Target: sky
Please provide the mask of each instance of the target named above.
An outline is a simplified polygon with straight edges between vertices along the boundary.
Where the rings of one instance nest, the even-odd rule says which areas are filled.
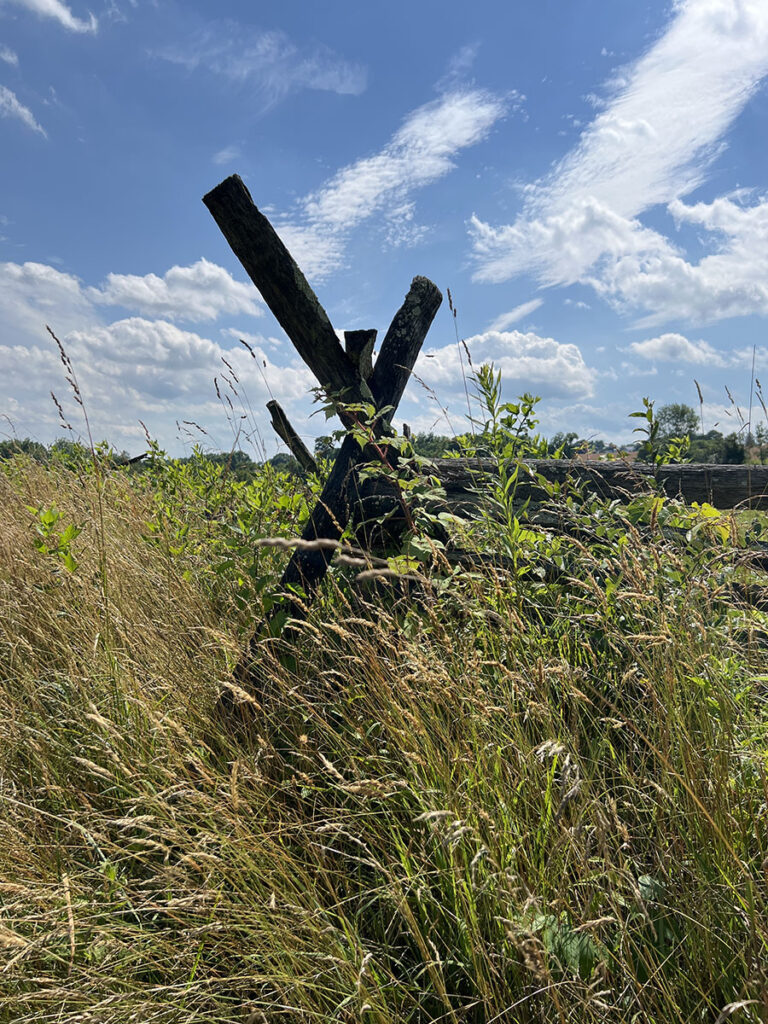
[[[56,333],[69,357],[93,434],[132,454],[145,449],[147,433],[172,455],[188,452],[192,445],[270,456],[280,449],[264,405],[276,397],[307,441],[330,430],[312,395],[316,383],[252,285],[200,199],[225,176],[239,173],[307,276],[337,330],[377,327],[382,338],[414,275],[425,274],[446,294],[398,413],[414,431],[463,432],[473,401],[464,341],[474,366],[491,361],[502,373],[505,399],[535,393],[542,432],[628,442],[644,395],[657,403],[686,402],[701,413],[705,429],[738,430],[748,416],[754,355],[756,378],[768,377],[768,8],[767,0],[475,0],[470,4],[390,1],[387,5],[229,0],[0,0],[0,437],[33,437],[46,443],[63,434],[56,398],[76,437],[84,432],[83,416],[46,325]],[[765,418],[756,398],[751,423]]]

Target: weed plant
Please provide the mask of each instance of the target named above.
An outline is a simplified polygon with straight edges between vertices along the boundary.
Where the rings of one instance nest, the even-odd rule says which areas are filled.
[[[726,516],[650,497],[625,506],[564,489],[546,502],[553,530],[515,503],[515,467],[478,498],[476,519],[462,527],[462,564],[451,559],[451,545],[423,544],[421,561],[391,559],[372,596],[353,586],[356,568],[340,560],[308,617],[291,631],[291,658],[279,658],[272,640],[258,644],[262,690],[232,682],[232,669],[273,597],[286,554],[258,540],[295,537],[318,488],[266,469],[247,483],[202,458],[177,464],[155,449],[143,473],[112,467],[96,451],[90,465],[10,459],[0,477],[0,1021],[69,1024],[265,1022],[655,1022],[759,1022],[768,1014],[766,703],[768,636],[764,614],[734,599],[735,579],[759,587]],[[485,378],[490,427],[477,435],[493,456],[526,455],[532,407],[500,410],[492,373]],[[214,714],[223,687],[242,711],[236,722]],[[404,566],[414,586],[407,593],[387,581]]]

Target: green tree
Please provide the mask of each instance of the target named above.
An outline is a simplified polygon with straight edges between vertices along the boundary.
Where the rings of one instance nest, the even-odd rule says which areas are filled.
[[[719,431],[713,429],[703,434],[697,434],[691,440],[689,456],[693,463],[703,463],[718,464],[723,462],[724,450],[724,438]]]
[[[418,433],[412,437],[411,442],[416,453],[427,458],[434,459],[442,457],[447,453],[457,451],[459,447],[456,438],[430,433]]]
[[[562,457],[567,459],[573,457],[577,451],[583,451],[586,447],[586,443],[578,438],[578,434],[573,431],[565,433],[561,431],[554,435],[548,443],[548,455],[554,455],[558,450],[562,449]]]
[[[334,460],[339,449],[334,443],[333,437],[326,435],[322,435],[315,439],[314,448],[314,454],[317,459],[332,461]]]
[[[295,457],[287,452],[280,452],[268,460],[268,464],[277,470],[288,473],[293,476],[302,476],[302,469]]]
[[[682,403],[673,403],[662,406],[659,410],[656,417],[659,425],[658,438],[663,440],[675,437],[681,438],[694,435],[699,424],[699,418],[695,410],[689,405]]]
[[[29,438],[22,439],[12,439],[0,441],[0,460],[9,459],[18,454],[25,454],[39,462],[45,462],[48,457],[48,452],[44,445]]]
[[[723,442],[723,455],[722,462],[726,464],[744,464],[746,457],[746,450],[743,442],[736,433],[732,433],[724,437]]]
[[[768,425],[762,422],[755,427],[755,438],[759,451],[759,457],[762,465],[765,461],[766,454],[768,451]]]

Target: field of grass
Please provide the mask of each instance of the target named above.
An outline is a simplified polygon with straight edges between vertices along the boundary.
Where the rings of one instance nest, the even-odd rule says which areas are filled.
[[[0,1021],[69,1024],[291,1022],[758,1022],[768,1017],[768,630],[765,615],[734,600],[731,587],[746,571],[726,520],[692,517],[689,537],[660,528],[689,514],[668,502],[646,514],[584,498],[551,500],[567,533],[539,532],[509,513],[503,490],[487,495],[461,546],[484,554],[484,562],[457,568],[426,543],[411,588],[354,586],[355,566],[336,564],[308,618],[282,647],[267,639],[255,640],[258,684],[248,691],[232,683],[232,670],[270,602],[287,553],[253,544],[259,537],[296,537],[314,490],[268,469],[247,484],[201,458],[184,466],[154,457],[140,474],[97,463],[7,461],[0,473]],[[232,718],[216,714],[223,688],[237,705]]]

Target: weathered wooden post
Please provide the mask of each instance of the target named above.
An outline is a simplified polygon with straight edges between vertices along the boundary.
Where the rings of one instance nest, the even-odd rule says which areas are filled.
[[[274,430],[285,443],[305,473],[315,474],[318,470],[317,463],[291,424],[279,403],[275,399],[267,402],[267,408],[270,413],[271,421]]]
[[[371,363],[376,331],[350,331],[345,333],[345,351],[316,295],[266,217],[257,209],[241,179],[235,174],[218,185],[203,200],[234,252],[298,352],[329,397],[336,402],[343,422],[349,427],[351,420],[344,410],[346,404],[370,403],[377,411],[390,410],[373,427],[378,438],[389,430],[389,422],[400,400],[424,340],[443,297],[434,283],[423,277],[415,277],[404,302],[394,318],[384,338],[375,366]],[[327,539],[338,540],[349,522],[350,512],[349,490],[356,466],[375,457],[369,446],[362,450],[354,438],[346,436],[321,495],[303,531],[303,540]],[[305,599],[310,599],[326,573],[333,551],[326,549],[295,551],[280,581],[283,591],[300,591]],[[285,608],[291,616],[302,616],[301,604],[289,598]]]

